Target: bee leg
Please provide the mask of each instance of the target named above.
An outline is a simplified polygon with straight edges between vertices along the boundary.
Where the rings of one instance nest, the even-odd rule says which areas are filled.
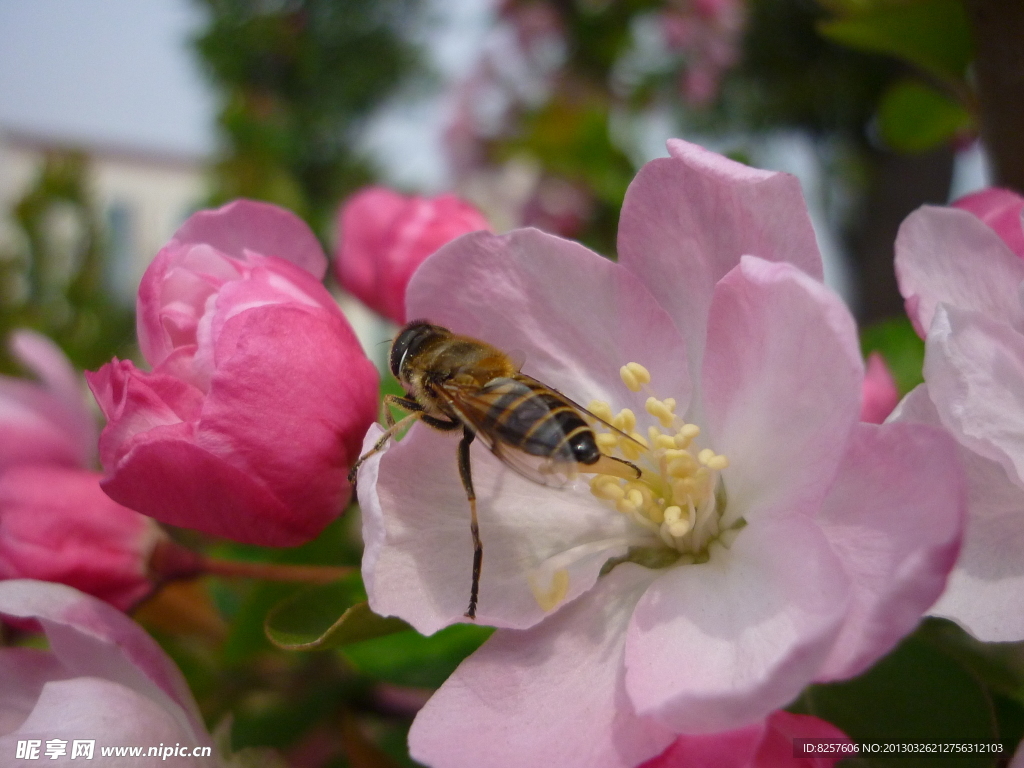
[[[396,423],[393,418],[388,415],[389,427],[381,436],[372,448],[361,456],[357,460],[350,469],[348,475],[348,483],[354,483],[358,469],[364,461],[382,450],[388,441],[393,435],[399,431],[407,424],[423,417],[422,411],[418,410],[415,412],[411,413],[400,420]]]
[[[395,406],[412,413],[422,412],[423,408],[414,400],[396,395],[388,394],[383,397],[382,408],[384,412],[384,417],[388,428],[394,427],[396,422],[391,411],[391,406]]]
[[[468,610],[464,614],[467,618],[475,620],[483,553],[482,544],[480,539],[476,503],[476,498],[472,483],[470,463],[470,447],[475,435],[470,429],[464,427],[464,433],[458,449],[458,461],[460,476],[469,501],[471,516],[471,531],[473,539],[474,551],[471,592]]]

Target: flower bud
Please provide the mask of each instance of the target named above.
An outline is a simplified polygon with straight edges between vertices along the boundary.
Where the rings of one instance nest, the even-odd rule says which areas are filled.
[[[140,284],[137,312],[140,348],[153,370],[147,373],[117,358],[86,378],[108,422],[100,438],[100,457],[107,475],[101,486],[117,502],[167,523],[262,546],[293,546],[310,539],[342,511],[350,495],[346,473],[359,454],[362,438],[376,414],[378,377],[345,318],[321,282],[327,261],[310,229],[287,211],[265,203],[238,201],[217,210],[194,214],[155,258]]]
[[[338,281],[344,288],[380,314],[400,324],[405,323],[405,291],[411,275],[425,259],[444,244],[466,233],[491,229],[482,214],[469,204],[450,194],[429,198],[414,196],[407,197],[382,187],[369,187],[357,193],[344,204],[338,215],[340,238],[335,264]]]

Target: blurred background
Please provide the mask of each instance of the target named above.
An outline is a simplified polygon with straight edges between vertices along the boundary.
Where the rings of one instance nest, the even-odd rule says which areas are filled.
[[[1024,50],[1024,14],[1001,18],[989,0],[253,0],[0,0],[0,334],[28,326],[55,338],[80,369],[134,354],[134,291],[149,261],[191,212],[241,196],[272,201],[302,215],[332,253],[339,205],[356,190],[374,182],[419,195],[453,191],[480,208],[497,232],[528,224],[577,240],[614,259],[617,220],[625,189],[643,162],[664,155],[667,137],[686,138],[754,166],[794,172],[802,183],[826,264],[826,280],[847,299],[862,325],[865,351],[882,347],[904,393],[920,379],[921,344],[905,319],[893,272],[893,244],[900,221],[922,203],[942,203],[993,182],[1024,189],[1024,78],[1006,79],[1005,61]],[[187,585],[139,615],[184,669],[211,725],[234,712],[234,746],[275,746],[296,766],[410,764],[404,753],[404,728],[424,697],[487,635],[476,627],[454,627],[428,639],[402,632],[369,650],[291,656],[271,649],[262,632],[262,618],[283,593],[276,586]],[[358,564],[359,550],[343,520],[310,546],[274,557],[297,562]],[[391,326],[332,285],[372,357],[379,360]],[[219,543],[219,553],[234,557],[272,557],[255,549]],[[0,371],[15,370],[3,352]]]

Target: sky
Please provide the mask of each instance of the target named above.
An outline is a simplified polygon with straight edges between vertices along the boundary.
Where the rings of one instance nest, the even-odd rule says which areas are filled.
[[[211,153],[214,147],[214,97],[194,59],[187,52],[188,41],[203,18],[187,0],[0,0],[0,127],[45,137],[197,158]]]

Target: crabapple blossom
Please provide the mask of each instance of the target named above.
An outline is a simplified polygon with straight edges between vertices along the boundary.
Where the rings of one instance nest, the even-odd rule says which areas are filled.
[[[571,242],[533,230],[464,236],[431,256],[409,282],[407,313],[526,355],[523,371],[566,394],[618,429],[595,426],[601,450],[640,466],[640,479],[583,475],[561,490],[530,483],[474,444],[471,454],[484,554],[477,619],[500,629],[445,682],[418,715],[409,734],[412,757],[431,766],[583,766],[630,768],[663,752],[679,735],[731,731],[762,721],[813,681],[844,679],[862,672],[912,629],[941,592],[959,548],[965,497],[954,442],[939,429],[920,425],[860,423],[864,370],[853,319],[840,299],[822,284],[820,255],[796,178],[742,166],[683,141],[671,141],[669,157],[646,164],[628,190],[620,222],[617,264]],[[373,610],[403,618],[425,634],[462,620],[469,593],[472,544],[452,436],[416,424],[403,439],[362,464],[358,481],[366,543],[362,572]],[[375,427],[363,445],[371,446],[382,431]],[[459,292],[444,290],[458,274]]]
[[[410,277],[422,261],[444,244],[465,233],[490,229],[487,220],[473,206],[448,193],[431,198],[403,195],[383,187],[369,187],[355,194],[343,206],[338,213],[339,245],[335,262],[335,271],[340,284],[372,309],[400,324],[405,322],[405,292]]]
[[[844,756],[840,752],[832,756],[819,755],[794,758],[794,739],[828,739],[832,741],[850,742],[845,734],[833,725],[816,717],[779,710],[771,714],[762,722],[729,732],[679,737],[659,756],[643,763],[639,768],[752,768],[778,768],[783,765],[792,768],[830,768]]]
[[[9,344],[13,356],[38,377],[39,382],[5,376],[0,377],[0,473],[12,465],[35,463],[73,467],[88,466],[94,458],[97,430],[93,418],[86,408],[80,378],[58,347],[48,338],[32,331],[18,330],[11,334]]]
[[[115,501],[164,522],[255,544],[289,546],[309,540],[342,511],[350,495],[346,469],[357,459],[362,436],[376,413],[378,376],[337,305],[320,282],[328,265],[316,237],[299,218],[273,205],[243,200],[190,217],[148,267],[139,289],[137,313],[139,346],[153,370],[145,373],[128,361],[114,360],[86,378],[108,421],[99,441],[100,457],[107,474],[101,486]]]
[[[0,383],[0,579],[33,578],[66,583],[127,610],[152,590],[146,563],[156,543],[162,536],[155,522],[110,500],[98,486],[102,476],[90,470],[97,432],[95,423],[85,404],[83,383],[55,343],[33,332],[21,330],[12,334],[12,353],[39,376],[41,383],[2,377]]]
[[[63,585],[30,580],[0,581],[0,617],[38,621],[47,635],[50,651],[19,647],[0,648],[0,675],[5,683],[0,689],[0,750],[5,766],[14,755],[18,741],[63,741],[64,754],[45,760],[47,765],[77,765],[87,757],[73,754],[74,740],[95,740],[93,759],[99,759],[101,745],[180,745],[189,749],[205,749],[208,757],[170,757],[161,760],[160,765],[191,766],[216,765],[211,737],[206,730],[183,676],[155,641],[126,616],[103,602]],[[116,758],[103,758],[103,765],[122,765]]]
[[[895,381],[882,356],[877,352],[873,352],[868,356],[862,392],[861,421],[878,424],[883,423],[899,402],[899,394]]]
[[[1023,240],[1020,217],[1023,199],[1004,190],[986,190],[950,208],[924,207],[910,215],[901,226],[896,244],[896,271],[909,316],[925,343],[924,383],[910,393],[894,415],[895,420],[937,425],[949,431],[959,443],[968,482],[969,510],[962,552],[947,589],[932,613],[955,620],[982,641],[1024,640],[1024,401],[1024,311],[1020,299],[1024,283],[1024,260],[1012,249]]]

